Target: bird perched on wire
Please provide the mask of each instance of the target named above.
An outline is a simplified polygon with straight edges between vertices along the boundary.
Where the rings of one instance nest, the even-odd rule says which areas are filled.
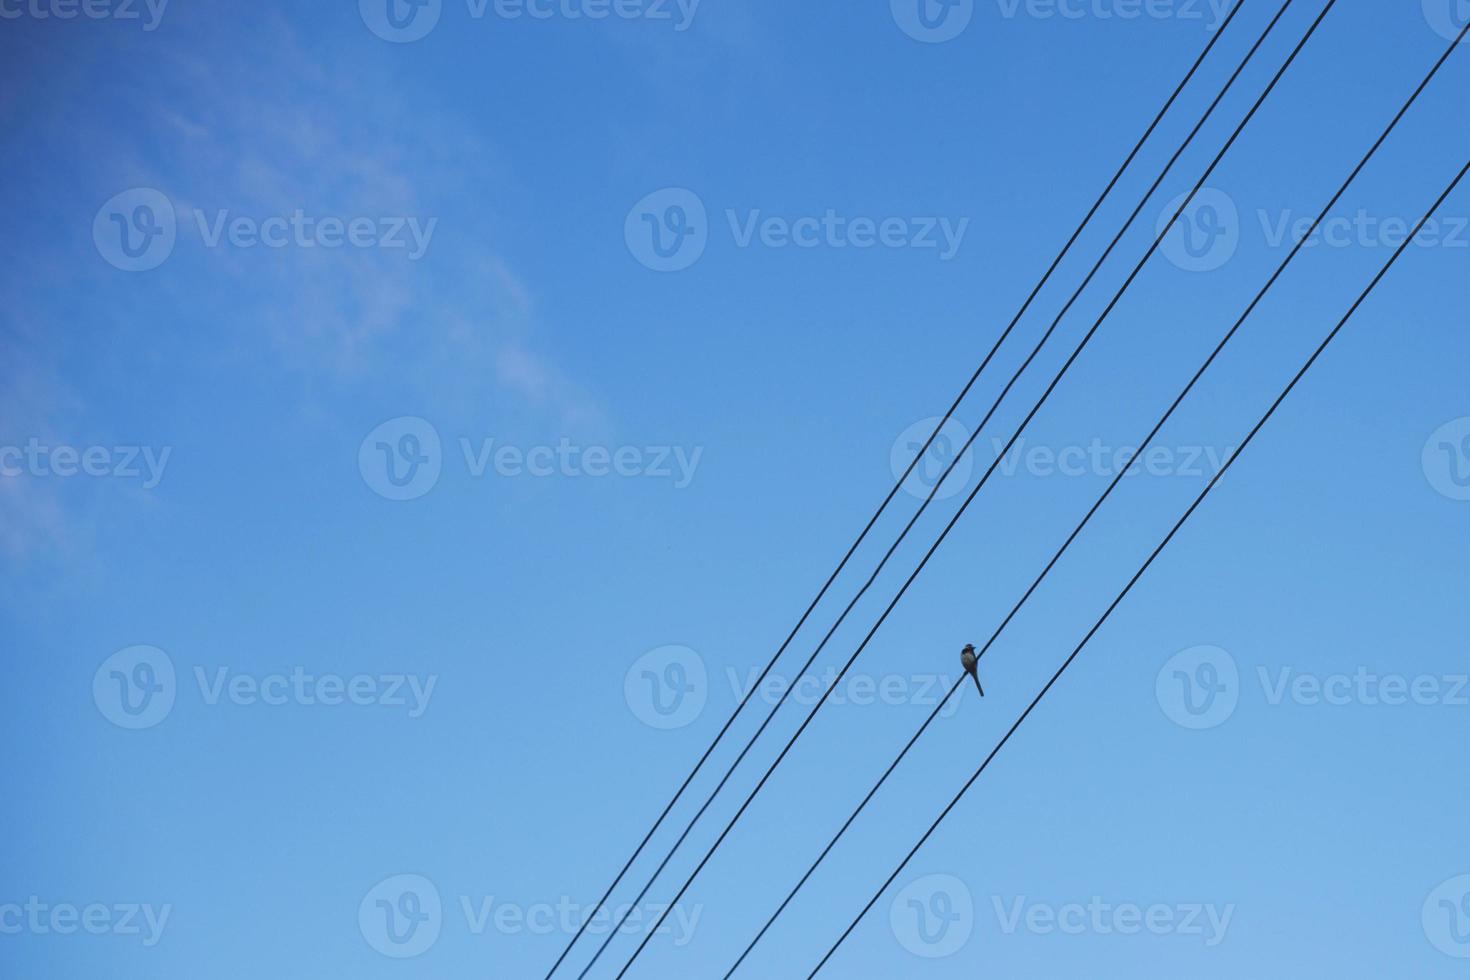
[[[964,669],[974,680],[980,696],[984,697],[985,693],[978,676],[978,657],[973,644],[967,644],[962,651],[961,659]]]

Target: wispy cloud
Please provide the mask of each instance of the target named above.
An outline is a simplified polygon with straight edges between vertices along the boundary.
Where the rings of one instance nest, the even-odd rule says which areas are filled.
[[[390,372],[400,377],[422,377],[432,393],[455,383],[445,372],[499,380],[503,392],[565,419],[602,415],[587,392],[549,359],[533,316],[535,290],[483,234],[498,207],[497,188],[512,186],[491,146],[464,125],[400,94],[389,53],[376,44],[356,51],[351,71],[340,71],[303,47],[290,23],[275,15],[230,47],[231,56],[204,61],[182,49],[165,56],[158,70],[173,82],[150,111],[147,139],[161,144],[160,187],[180,210],[180,250],[199,246],[198,216],[260,219],[303,212],[308,219],[407,219],[433,228],[426,251],[416,262],[403,249],[351,248],[220,249],[205,265],[211,284],[235,297],[235,330],[267,338],[289,371],[323,372],[351,382]],[[501,364],[539,363],[544,382],[528,386],[525,372]],[[129,140],[127,133],[110,133],[109,139]]]
[[[132,185],[154,187],[174,203],[179,237],[164,275],[123,281],[99,262],[87,232],[76,229],[39,238],[4,279],[25,293],[44,329],[24,330],[15,305],[0,314],[0,333],[9,336],[0,363],[5,428],[21,437],[52,433],[58,441],[79,443],[78,428],[110,428],[106,419],[89,419],[85,400],[67,387],[63,369],[78,342],[56,297],[93,281],[109,292],[104,328],[136,339],[139,358],[168,358],[175,338],[215,361],[297,380],[298,415],[355,428],[361,420],[337,418],[343,392],[387,388],[402,393],[405,411],[453,400],[481,410],[489,400],[509,413],[559,426],[598,425],[605,416],[590,393],[555,360],[536,316],[536,286],[524,280],[485,228],[493,228],[499,188],[510,186],[494,147],[430,106],[411,104],[399,89],[387,45],[354,47],[348,71],[319,47],[308,50],[281,15],[260,14],[225,43],[195,44],[179,36],[151,35],[139,51],[91,49],[91,54],[142,70],[131,54],[146,54],[147,78],[126,123],[104,99],[86,105],[68,130],[47,129],[55,157],[75,161],[76,170],[45,191],[75,213],[78,199],[92,207]],[[208,245],[198,224],[243,217],[255,222],[300,212],[309,218],[438,219],[426,251],[416,262],[402,249]],[[44,481],[20,479],[0,482],[0,553],[16,561],[76,537],[84,516]],[[103,62],[73,66],[69,85],[87,87],[117,68]],[[237,24],[204,24],[202,30],[236,31]],[[37,285],[55,276],[55,289]]]
[[[78,419],[79,400],[72,389],[64,383],[30,318],[13,306],[0,325],[0,447],[23,448],[30,439],[48,442]],[[26,567],[39,556],[70,550],[80,531],[68,517],[57,484],[22,473],[0,474],[0,553],[12,566]],[[5,463],[11,468],[24,469],[12,455]]]

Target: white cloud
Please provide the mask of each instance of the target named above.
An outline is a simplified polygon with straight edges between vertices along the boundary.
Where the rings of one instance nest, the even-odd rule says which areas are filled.
[[[176,51],[159,69],[175,82],[152,112],[151,137],[161,141],[171,165],[160,173],[161,188],[180,210],[180,251],[201,247],[194,212],[213,218],[222,210],[260,220],[301,210],[311,216],[412,218],[438,221],[423,257],[411,262],[401,249],[220,249],[208,256],[206,289],[228,292],[234,300],[234,341],[248,355],[257,336],[267,339],[288,370],[353,382],[388,372],[399,378],[418,378],[427,396],[490,377],[502,383],[501,391],[564,420],[602,416],[590,397],[565,371],[549,362],[533,319],[534,292],[491,241],[500,188],[512,186],[492,147],[468,132],[463,124],[401,94],[389,45],[355,46],[351,72],[338,70],[302,48],[291,25],[277,16],[206,62]],[[541,382],[527,385],[526,364],[540,364]],[[131,133],[119,130],[108,138],[129,141]]]
[[[88,353],[88,331],[129,347],[136,365],[177,356],[180,348],[266,375],[298,416],[354,431],[362,420],[339,411],[370,383],[404,392],[405,406],[450,402],[568,425],[597,424],[603,414],[584,388],[549,357],[535,317],[535,294],[492,240],[499,187],[511,186],[493,148],[429,106],[411,104],[398,88],[389,45],[352,46],[350,71],[332,61],[330,51],[304,49],[288,21],[258,14],[250,30],[236,33],[239,23],[212,27],[228,37],[186,46],[159,34],[139,41],[137,51],[98,49],[99,62],[69,64],[66,87],[88,88],[127,63],[147,74],[132,114],[121,119],[107,97],[84,104],[66,128],[47,126],[48,152],[76,167],[36,193],[54,195],[40,212],[69,218],[2,275],[14,302],[0,316],[0,444],[36,435],[75,445],[113,425],[62,380]],[[260,219],[301,211],[319,217],[438,217],[441,222],[423,259],[410,262],[401,249],[204,248],[194,218],[194,210]],[[174,253],[150,280],[124,279],[100,261],[76,216],[132,185],[156,187],[174,203],[181,227]],[[0,555],[13,562],[86,548],[90,490],[62,490],[42,480],[0,480]],[[95,288],[106,297],[86,331],[73,330],[58,296]],[[47,329],[22,329],[21,304]]]

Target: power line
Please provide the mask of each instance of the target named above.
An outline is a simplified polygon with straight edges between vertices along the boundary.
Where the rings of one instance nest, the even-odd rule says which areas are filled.
[[[996,341],[917,453],[859,534],[747,693],[692,769],[594,907],[601,908],[626,875],[732,726],[860,546],[993,359],[1097,213],[1234,20],[1244,4],[1242,0],[1233,9],[1166,101],[1109,182]],[[588,915],[545,977],[550,980],[592,921]]]
[[[1248,434],[1236,451],[1204,489],[1056,672],[925,833],[808,976],[809,980],[817,974],[918,851],[976,781],[1041,700],[1047,694],[1203,501],[1281,405],[1421,232],[1427,223],[1470,172],[1470,163],[1467,163],[1404,242],[1398,248],[1345,315],[1332,330]]]
[[[1103,204],[1236,17],[1246,0],[1240,0],[1164,104],[1080,223],[981,362],[913,459],[888,493],[737,707],[722,727],[596,904],[594,910],[603,906],[662,824],[806,622],[941,432],[1087,227]],[[589,914],[545,976],[550,980],[585,931],[593,918]]]
[[[1006,398],[1099,272],[1182,156],[1209,120],[1281,19],[1293,0],[1287,0],[1176,151],[1078,287],[993,402],[959,452],[955,455],[925,499],[799,670],[800,675],[809,669],[858,603],[868,591],[937,495],[939,489],[985,428]],[[642,900],[788,699],[792,689],[787,688],[646,882],[623,916],[629,914]],[[583,980],[618,933],[616,927],[607,935],[577,979]],[[838,676],[839,681],[861,650],[861,646]],[[827,698],[825,693],[811,713],[818,711]],[[979,487],[984,486],[992,473],[987,472]],[[762,788],[758,785],[751,799]]]
[[[980,649],[977,656],[982,657],[992,646],[1132,468],[1133,464],[1145,453],[1164,426],[1303,249],[1310,237],[1327,218],[1367,165],[1387,140],[1470,31],[1469,26],[1443,54],[1312,224],[1278,269],[1219,343],[1149,433],[1132,459],[1114,478]],[[724,976],[729,980],[840,840],[964,682],[962,676],[926,719],[737,959]]]
[[[654,931],[648,933],[618,975],[622,977],[647,945],[669,913],[713,855],[825,703],[857,658],[863,651],[999,465],[1008,453],[1158,249],[1175,222],[1179,219],[1299,55],[1338,0],[1329,0],[1325,7],[1193,189],[1186,197],[1122,287],[1061,368],[978,484],[970,493],[892,600],[748,796],[660,917]],[[1294,0],[1287,0],[1273,22],[1279,21]],[[1264,34],[1256,47],[1266,40]]]

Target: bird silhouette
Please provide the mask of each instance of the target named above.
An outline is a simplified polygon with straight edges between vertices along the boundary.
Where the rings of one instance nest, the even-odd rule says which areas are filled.
[[[980,696],[984,697],[985,693],[978,676],[978,657],[973,644],[967,644],[962,651],[961,659],[964,669],[974,680]]]

